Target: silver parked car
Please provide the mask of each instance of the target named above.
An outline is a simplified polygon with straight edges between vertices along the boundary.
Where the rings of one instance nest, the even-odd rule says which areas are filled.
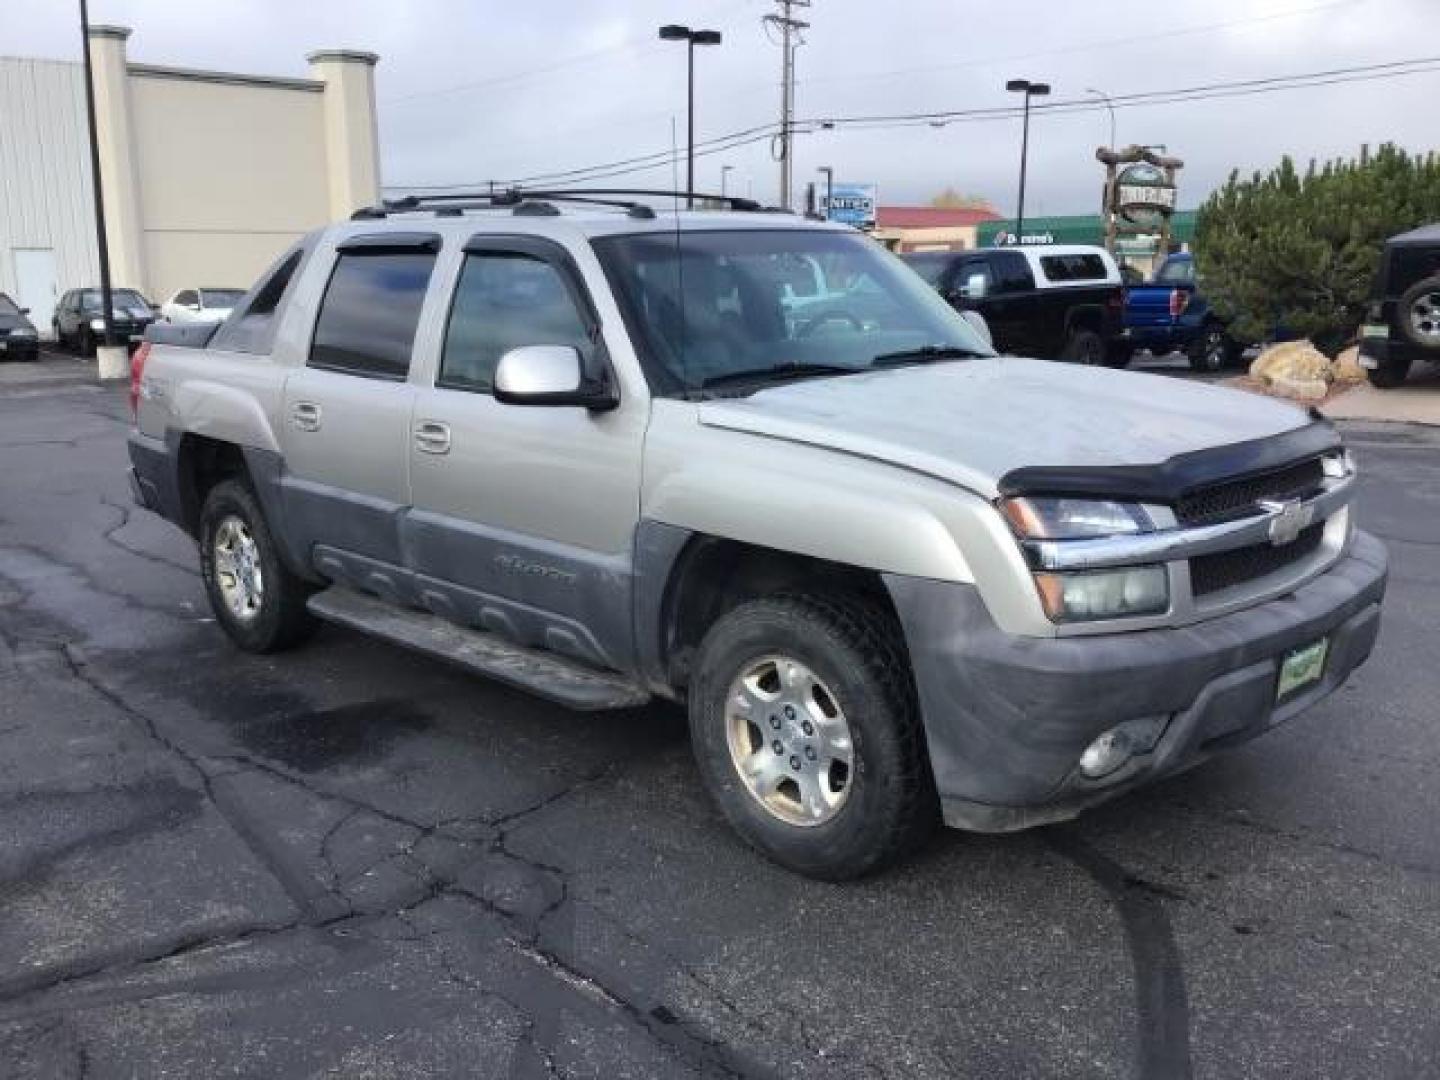
[[[153,327],[134,367],[137,416],[129,447],[136,498],[194,535],[216,619],[242,648],[269,652],[301,641],[317,617],[359,628],[579,708],[631,707],[657,696],[687,703],[699,773],[729,822],[763,853],[805,874],[837,879],[872,871],[906,850],[934,824],[1001,832],[1059,820],[1286,722],[1336,689],[1373,648],[1387,572],[1382,545],[1355,528],[1353,464],[1333,427],[1312,414],[1262,397],[1153,376],[997,356],[974,328],[897,259],[852,229],[747,211],[658,212],[623,201],[571,211],[561,194],[509,194],[490,200],[404,200],[312,234],[283,257],[220,327]]]

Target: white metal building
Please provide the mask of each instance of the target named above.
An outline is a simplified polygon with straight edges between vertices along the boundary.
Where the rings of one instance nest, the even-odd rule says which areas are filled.
[[[309,78],[258,76],[132,63],[127,54],[128,29],[94,25],[89,42],[95,85],[97,124],[113,285],[137,289],[156,303],[183,287],[247,287],[278,253],[306,231],[378,199],[380,189],[372,53],[330,50],[309,55]],[[55,299],[67,289],[99,285],[82,65],[78,62],[0,57],[0,289],[26,308],[43,334],[49,331]]]

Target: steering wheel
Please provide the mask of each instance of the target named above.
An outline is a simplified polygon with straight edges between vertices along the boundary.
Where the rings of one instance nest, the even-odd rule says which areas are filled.
[[[820,313],[804,323],[797,325],[795,333],[796,338],[805,338],[811,335],[817,328],[825,323],[833,321],[846,321],[858,332],[863,332],[865,328],[864,323],[853,314],[845,310],[836,308]]]

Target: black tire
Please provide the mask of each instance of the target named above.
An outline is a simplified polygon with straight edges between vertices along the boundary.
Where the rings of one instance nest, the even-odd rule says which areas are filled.
[[[312,633],[317,623],[306,607],[306,601],[313,589],[284,565],[257,498],[244,481],[233,479],[219,481],[206,495],[200,514],[199,533],[201,575],[216,619],[238,647],[253,653],[271,653],[296,645]],[[253,614],[242,616],[227,602],[217,566],[216,537],[221,525],[236,519],[243,524],[254,549],[253,563],[258,566],[263,587]]]
[[[1201,373],[1218,373],[1234,365],[1241,351],[1222,326],[1214,323],[1204,327],[1200,335],[1187,351],[1187,358],[1192,370]]]
[[[1105,366],[1118,369],[1127,368],[1132,361],[1135,350],[1134,346],[1124,342],[1113,342],[1108,345],[1105,360]]]
[[[698,651],[688,698],[693,748],[704,784],[729,822],[747,842],[774,861],[801,874],[825,880],[845,880],[875,872],[912,849],[930,834],[939,817],[917,700],[899,630],[884,612],[860,602],[805,595],[786,595],[744,602],[712,625]],[[843,715],[853,750],[844,800],[827,821],[798,825],[782,819],[750,792],[732,756],[726,709],[733,683],[748,666],[777,654],[809,667]]]
[[[1433,355],[1440,355],[1440,276],[1433,276],[1418,282],[1404,293],[1398,303],[1394,320],[1398,325],[1399,332],[1408,344]]]
[[[1406,380],[1412,364],[1412,358],[1408,356],[1390,356],[1379,361],[1377,368],[1367,369],[1366,373],[1369,383],[1379,389],[1391,389],[1402,385]]]
[[[1081,328],[1077,328],[1070,331],[1061,356],[1063,361],[1092,366],[1103,365],[1106,361],[1106,346],[1100,335],[1092,330]]]

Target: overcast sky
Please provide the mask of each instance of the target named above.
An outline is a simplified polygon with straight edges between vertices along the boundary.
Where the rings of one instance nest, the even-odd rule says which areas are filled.
[[[671,143],[672,120],[684,143],[684,46],[655,40],[656,26],[674,21],[723,31],[723,45],[697,50],[697,141],[776,121],[781,54],[760,23],[775,4],[757,0],[404,0],[91,0],[91,21],[131,26],[130,56],[136,62],[303,76],[306,51],[348,46],[380,53],[377,81],[383,174],[387,187],[512,179],[664,151]],[[1114,96],[1413,59],[1439,53],[1435,30],[1440,0],[1217,0],[1169,4],[1149,0],[817,0],[801,15],[812,24],[797,55],[797,118],[1005,107],[1007,77],[1049,81],[1059,99],[1083,98],[1090,87]],[[1118,143],[1162,143],[1184,160],[1179,203],[1192,207],[1232,169],[1265,168],[1287,152],[1302,160],[1355,153],[1362,142],[1395,141],[1415,151],[1436,147],[1440,72],[1229,99],[1123,108],[1117,112]],[[877,182],[882,203],[923,203],[947,185],[988,197],[1007,214],[1014,206],[1020,125],[1009,119],[876,130],[817,131],[796,137],[796,188],[828,164],[840,179]],[[1093,150],[1109,138],[1109,114],[1097,110],[1032,119],[1028,214],[1096,212],[1102,175]],[[62,0],[3,0],[1,50],[14,55],[79,58],[76,5]],[[721,164],[731,165],[730,190],[776,201],[779,171],[763,141],[699,159],[696,187],[718,189]],[[670,166],[611,182],[670,187]]]

